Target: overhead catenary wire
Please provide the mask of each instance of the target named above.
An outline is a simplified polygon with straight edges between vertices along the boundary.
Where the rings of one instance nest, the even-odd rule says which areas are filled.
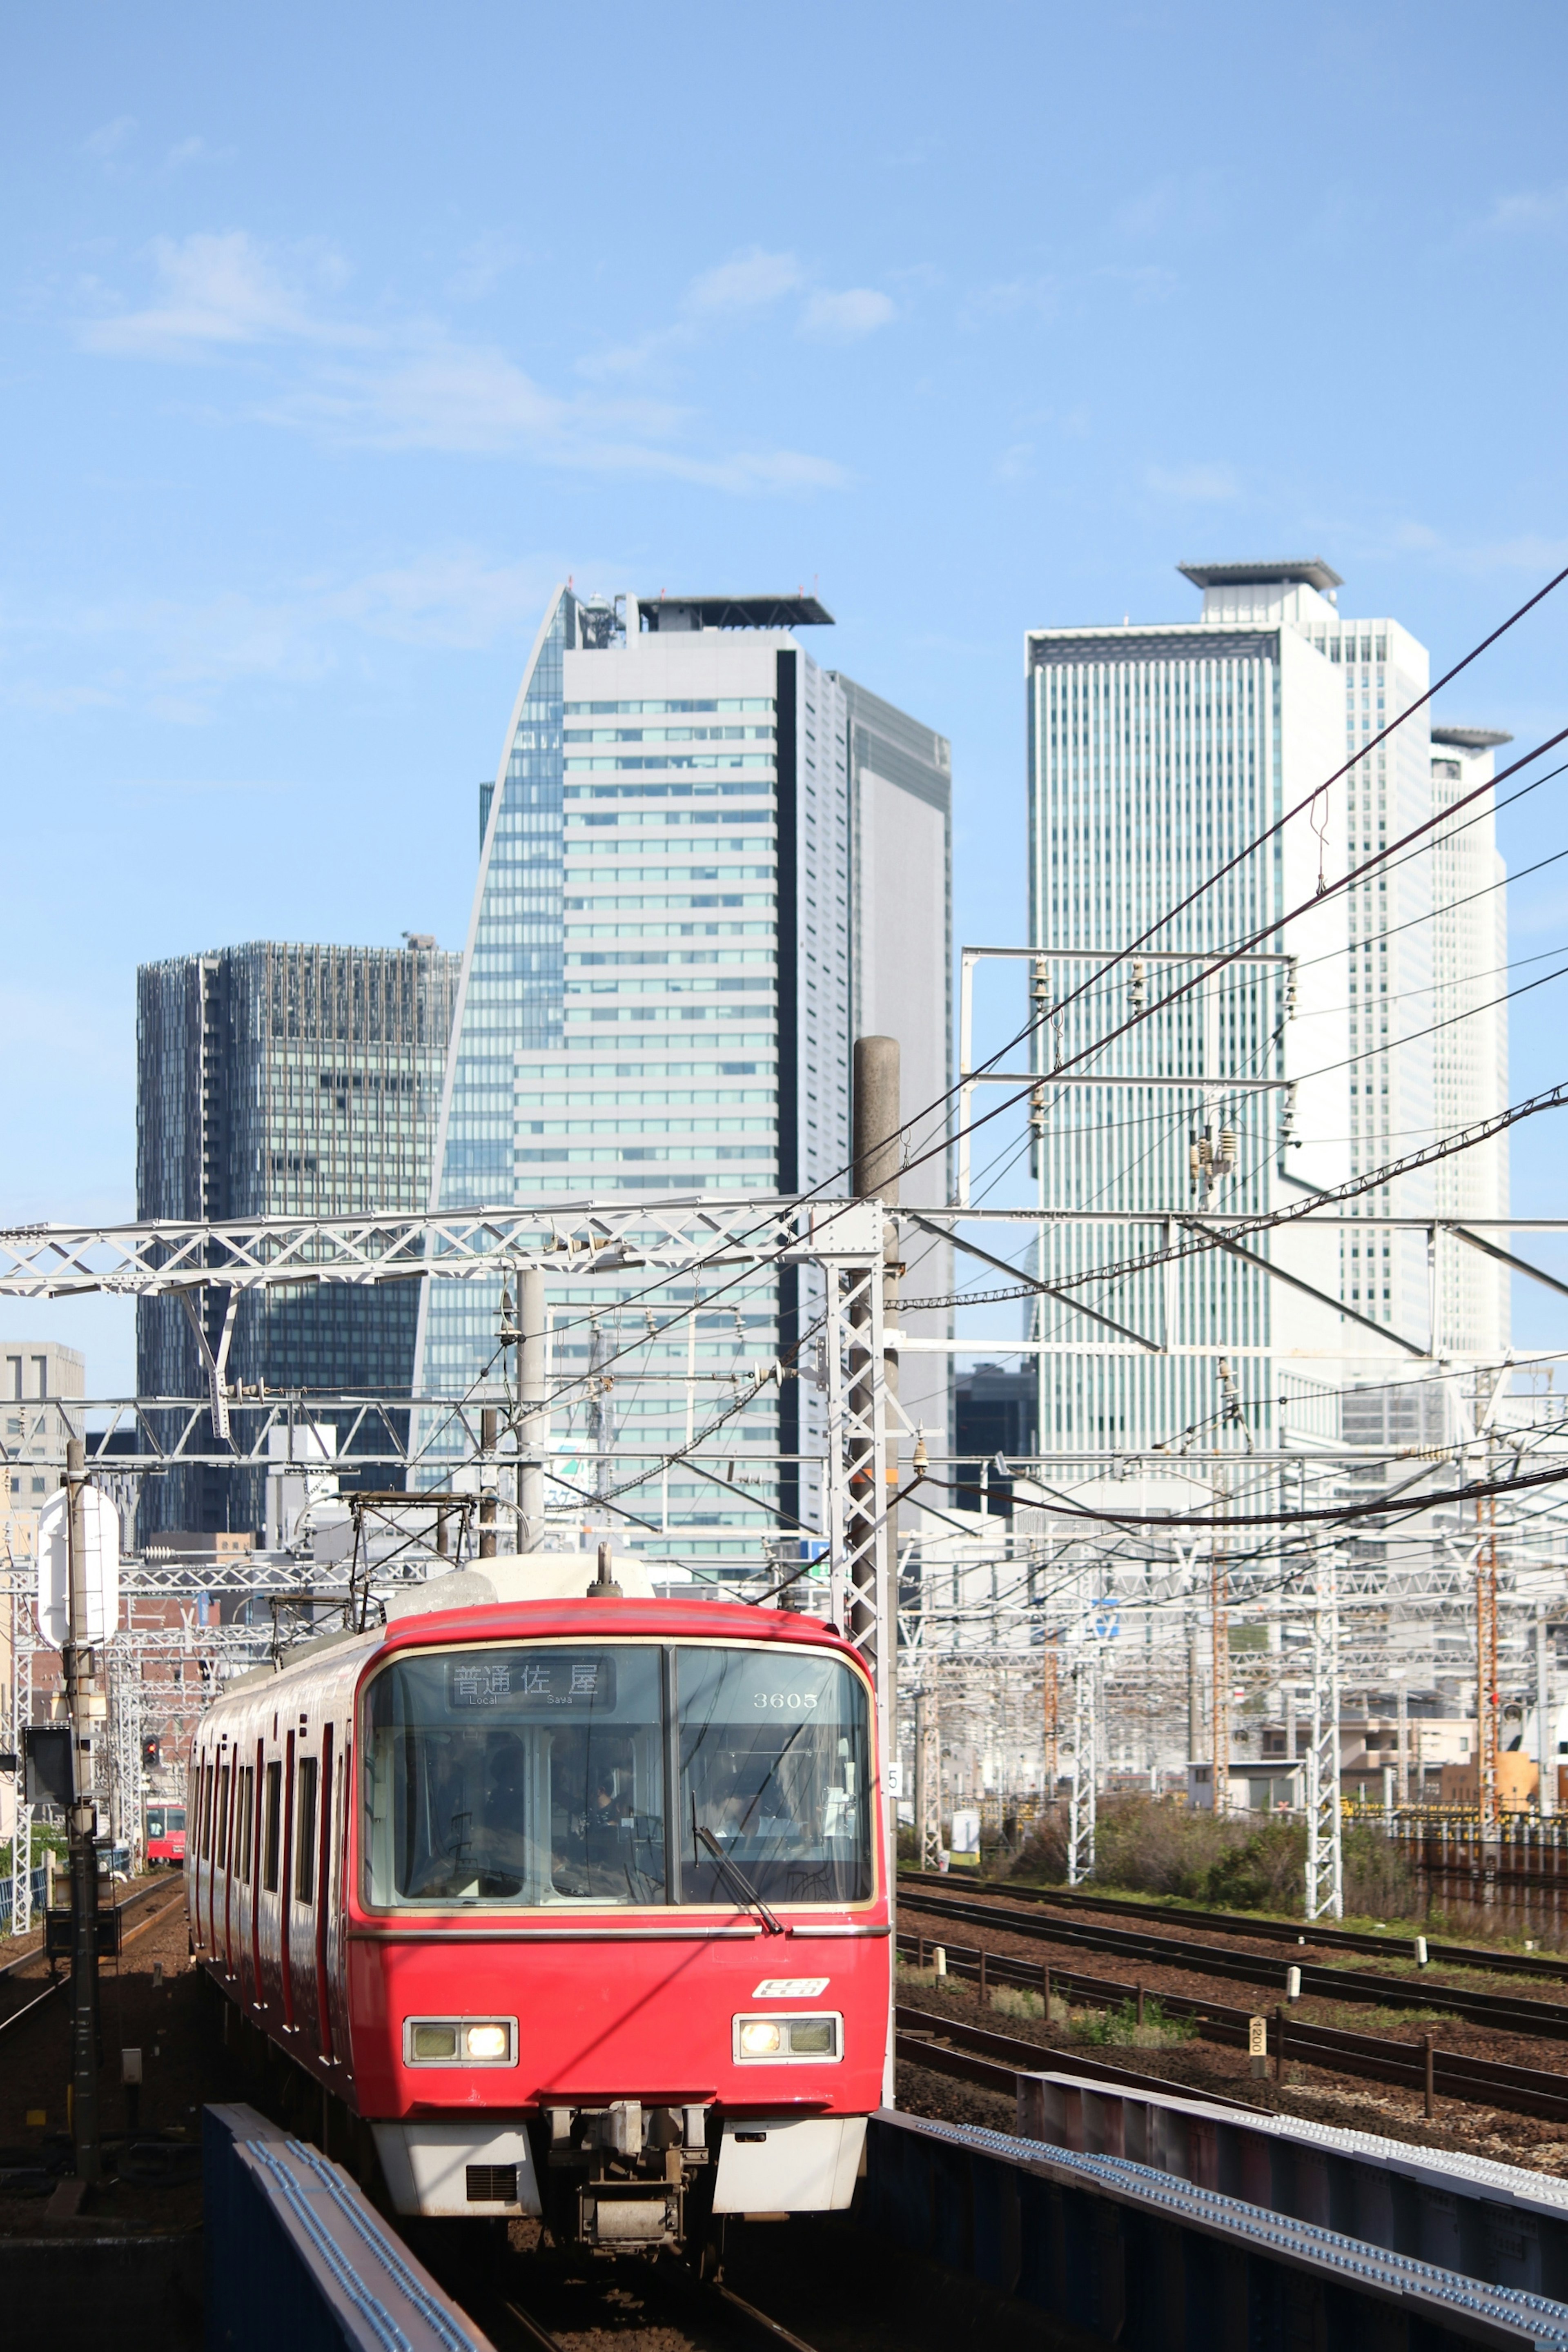
[[[1274,837],[1289,819],[1301,814],[1371,751],[1516,625],[1568,578],[1567,566],[1519,607],[1356,753],[1190,892],[1137,940],[1113,953],[1095,979],[1101,980],[1237,866]],[[1528,765],[1557,742],[1568,739],[1566,729],[1430,819],[1377,853],[1322,893],[1327,897],[1362,878],[1415,839],[1452,820],[1460,808]],[[1076,1056],[1068,1067],[1100,1050],[1229,963],[1295,917],[1285,914],[1251,935],[1250,939],[1220,952],[1209,970],[1173,991]],[[1031,1086],[969,1122],[966,1128],[946,1133],[939,1144],[904,1163],[906,1169],[921,1165],[931,1159],[944,1154],[963,1134],[973,1132],[1010,1108],[1034,1089]],[[892,1143],[921,1126],[951,1102],[963,1081],[946,1088],[921,1110],[903,1119],[883,1144]],[[1059,1014],[1064,1004],[1074,1001],[1090,983],[1085,983],[1052,1009],[1052,1015],[1035,1018],[978,1067],[983,1072],[1042,1026],[1043,1019]],[[805,1202],[826,1196],[828,1188],[848,1172],[847,1165],[836,1170],[800,1198]],[[629,1296],[627,1305],[667,1286],[651,1286]],[[1294,911],[1299,916],[1319,901],[1313,899]],[[676,1316],[663,1328],[674,1328],[683,1318]],[[721,1288],[735,1287],[740,1277]]]

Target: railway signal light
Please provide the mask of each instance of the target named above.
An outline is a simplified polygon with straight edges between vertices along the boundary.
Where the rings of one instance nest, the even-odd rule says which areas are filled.
[[[157,1735],[145,1735],[142,1741],[142,1762],[145,1770],[155,1771],[161,1768],[161,1737]]]

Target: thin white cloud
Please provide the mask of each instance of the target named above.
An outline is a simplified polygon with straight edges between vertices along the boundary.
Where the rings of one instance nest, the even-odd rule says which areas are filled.
[[[1050,271],[999,282],[975,289],[966,299],[961,314],[962,323],[971,327],[989,319],[1033,315],[1047,320],[1057,318],[1068,304],[1083,305],[1092,297],[1109,290],[1139,304],[1166,299],[1175,291],[1180,282],[1175,273],[1163,266],[1152,265],[1108,265],[1067,277]]]
[[[543,387],[501,349],[459,338],[438,320],[405,318],[365,324],[348,319],[324,298],[339,291],[347,273],[340,257],[324,247],[294,248],[279,257],[238,230],[158,241],[152,250],[157,282],[154,299],[142,310],[102,310],[80,328],[81,341],[96,353],[169,363],[247,358],[254,373],[271,371],[250,412],[263,420],[347,446],[520,455],[574,468],[660,475],[737,492],[801,492],[841,486],[847,478],[834,461],[791,450],[697,452],[680,446],[696,429],[690,412],[663,401],[579,394],[568,399]],[[754,253],[696,280],[689,295],[694,318],[754,311],[795,283],[789,257]]]
[[[137,123],[133,116],[122,114],[98,127],[81,142],[80,152],[105,168],[113,168],[136,132]]]
[[[1561,231],[1568,227],[1568,183],[1560,183],[1553,186],[1535,191],[1521,191],[1498,197],[1480,226],[1485,230],[1507,234]]]
[[[802,315],[801,326],[803,333],[828,340],[856,341],[891,322],[897,314],[894,303],[885,293],[870,289],[852,289],[838,292],[817,291],[809,297]]]
[[[1210,503],[1233,499],[1239,494],[1239,485],[1232,469],[1225,465],[1195,463],[1170,468],[1152,466],[1146,471],[1147,486],[1160,496],[1177,500],[1197,503]]]
[[[157,298],[145,309],[100,316],[82,324],[81,340],[91,351],[158,360],[187,358],[205,348],[301,341],[321,343],[365,342],[364,331],[320,319],[310,309],[308,289],[243,231],[196,234],[181,240],[159,237],[151,247],[158,281]],[[318,251],[311,257],[315,277],[331,283],[341,278],[342,268],[333,256]]]
[[[191,135],[178,142],[168,150],[163,161],[162,171],[167,176],[181,170],[202,163],[219,163],[233,160],[236,151],[233,147],[216,148],[201,135]]]
[[[769,253],[757,247],[700,275],[689,287],[682,306],[692,316],[766,309],[802,286],[805,278],[796,257],[791,253]]]

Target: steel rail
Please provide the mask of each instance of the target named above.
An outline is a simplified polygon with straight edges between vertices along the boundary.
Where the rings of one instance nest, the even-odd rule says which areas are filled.
[[[70,1980],[68,1972],[55,1973],[37,1994],[0,2021],[0,2040],[25,2021],[58,1993],[67,1989]],[[177,1893],[168,1904],[161,1906],[148,1916],[121,1934],[121,1949],[137,1936],[147,1931],[175,1907],[181,1897]],[[13,1973],[26,1962],[44,1956],[41,1944],[6,1965],[5,1974]],[[130,1900],[139,1901],[148,1893],[158,1890],[145,1889]]]
[[[122,1916],[133,1906],[140,1904],[154,1895],[166,1891],[166,1881],[161,1879],[135,1890],[112,1907]],[[30,1962],[43,1956],[43,1947],[40,1943],[0,1965],[0,1979],[17,1973]],[[141,1922],[132,1934],[140,1931]],[[122,1930],[121,1942],[127,1939]],[[156,1916],[162,1916],[162,1908]]]
[[[1315,2024],[1293,2017],[1279,2003],[1274,2019],[1276,2058],[1419,2090],[1426,2082],[1426,2046]],[[1434,2090],[1463,2102],[1568,2122],[1568,2087],[1562,2074],[1433,2049]],[[1201,2039],[1228,2046],[1248,2048],[1252,2011],[1181,1995],[1156,1992],[1162,2011],[1170,2017],[1193,2019]],[[1043,1970],[1011,1957],[949,1945],[945,1953],[949,1974],[978,1979],[984,1956],[987,1981],[1040,1989]],[[1018,2072],[1076,2070],[1079,2056],[1025,2040],[992,2035],[984,2054],[1007,2059]],[[1133,1989],[1121,1980],[1100,1979],[1051,1968],[1050,1982],[1098,2007],[1129,2006]],[[897,2015],[954,2040],[985,2031],[935,2015],[900,2009]]]
[[[1549,2002],[1381,1976],[1302,1961],[1285,1962],[1268,1955],[1197,1943],[1187,1938],[1007,1914],[1000,1906],[921,1893],[904,1893],[901,1907],[970,1926],[989,1925],[1032,1939],[1082,1947],[1167,1967],[1283,1990],[1285,1969],[1299,1968],[1302,1994],[1385,2007],[1436,2011],[1502,2031],[1568,2040],[1568,2002]]]
[[[1357,1951],[1386,1958],[1415,1958],[1412,1937],[1262,1917],[1246,1913],[1145,1903],[1099,1895],[1081,1895],[1066,1889],[976,1885],[973,1899],[1036,1904],[1131,1916],[1147,1922],[1202,1926],[1267,1940]],[[1568,1958],[1503,1952],[1492,1948],[1468,1946],[1425,1937],[1429,1960],[1568,1983]],[[950,1874],[900,1871],[899,1885],[926,1887],[952,1895],[955,1890]]]

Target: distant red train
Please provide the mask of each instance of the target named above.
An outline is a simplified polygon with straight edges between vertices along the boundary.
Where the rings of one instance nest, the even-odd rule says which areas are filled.
[[[629,2247],[680,2244],[715,2214],[831,2210],[850,2202],[868,2113],[881,2103],[889,2025],[890,1919],[872,1688],[853,1648],[816,1620],[721,1602],[593,1598],[471,1607],[408,1618],[235,1684],[205,1716],[192,1756],[187,1894],[197,1955],[225,1994],[370,2131],[396,2210],[430,2215],[542,2214],[559,2235]]]
[[[147,1803],[144,1814],[144,1853],[148,1864],[178,1864],[184,1862],[185,1853],[186,1805],[154,1802]]]

